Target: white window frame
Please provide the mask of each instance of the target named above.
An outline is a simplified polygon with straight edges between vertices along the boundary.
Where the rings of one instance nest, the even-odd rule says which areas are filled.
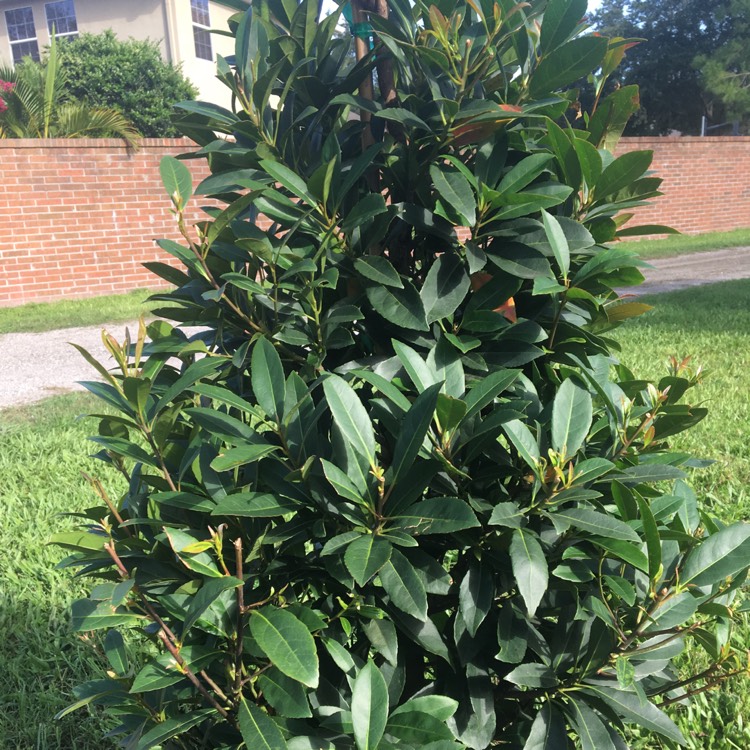
[[[210,34],[210,1],[206,0],[206,14],[208,17],[209,25],[197,22],[193,14],[192,0],[191,3],[191,18],[194,35],[194,50],[196,59],[203,60],[210,62],[214,62],[214,53],[213,46]],[[198,46],[195,37],[195,30],[199,30],[208,33],[208,43],[210,51],[210,57],[204,57],[198,54]]]
[[[77,37],[79,33],[77,19],[77,14],[74,0],[70,0],[73,6],[73,17],[76,23],[76,31],[62,32],[55,30],[55,38]],[[45,3],[45,18],[49,35],[52,36],[52,23],[49,17],[49,10],[50,6],[54,5],[61,0],[53,0]]]
[[[33,6],[18,6],[4,10],[4,18],[8,34],[8,38],[11,54],[11,59],[14,66],[21,61],[15,59],[14,51],[15,45],[26,44],[33,41],[37,46],[37,59],[40,58],[38,33],[33,13]],[[22,39],[11,40],[10,35],[10,26],[8,18],[8,14],[14,11],[20,10],[30,10],[32,14],[32,23],[34,26],[34,36]]]

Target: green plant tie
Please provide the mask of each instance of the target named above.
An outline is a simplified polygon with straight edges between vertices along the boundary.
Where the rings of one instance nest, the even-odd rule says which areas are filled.
[[[369,39],[372,33],[372,24],[365,22],[355,24],[353,20],[353,11],[350,3],[348,3],[342,7],[343,15],[349,28],[350,33],[355,37],[365,39]]]

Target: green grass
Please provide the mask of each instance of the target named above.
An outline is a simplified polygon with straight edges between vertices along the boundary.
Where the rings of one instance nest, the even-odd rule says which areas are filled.
[[[124,322],[135,320],[142,314],[146,315],[158,304],[145,302],[151,292],[143,288],[126,294],[102,296],[77,300],[64,300],[46,303],[31,303],[15,307],[0,308],[0,334],[16,332],[38,332],[70,327]]]
[[[44,546],[50,535],[74,523],[57,515],[95,505],[90,489],[80,475],[81,470],[102,474],[103,465],[86,458],[92,448],[85,438],[95,430],[93,422],[74,418],[95,406],[90,397],[78,394],[53,398],[39,405],[0,412],[0,506],[4,510],[0,531],[0,665],[0,747],[40,750],[105,750],[110,746],[100,739],[104,724],[99,716],[82,711],[56,722],[51,717],[71,700],[71,687],[98,674],[105,666],[91,649],[69,630],[69,606],[85,589],[73,580],[70,571],[55,571],[54,564],[64,555],[58,548]],[[709,417],[696,428],[675,440],[674,446],[717,461],[711,468],[693,474],[693,483],[711,512],[728,522],[750,516],[750,365],[747,355],[750,348],[750,280],[722,283],[650,298],[656,309],[618,330],[617,337],[624,347],[620,358],[640,376],[657,378],[664,373],[668,355],[693,355],[696,364],[703,364],[708,372],[703,385],[690,393],[709,407]],[[750,681],[738,680],[700,698],[692,705],[672,712],[688,739],[690,750],[727,750],[750,747],[750,728],[742,721],[750,719]],[[661,746],[651,738],[634,746],[647,750]],[[739,633],[750,643],[749,627]]]
[[[750,227],[726,232],[715,232],[696,235],[674,235],[660,240],[645,240],[629,241],[627,247],[637,250],[643,258],[653,259],[671,257],[683,254],[701,252],[741,246],[750,246]]]
[[[621,361],[629,366],[637,376],[655,379],[666,374],[666,359],[671,353],[681,357],[692,355],[694,365],[704,365],[706,377],[699,387],[688,392],[688,400],[701,401],[710,409],[707,418],[692,430],[674,438],[673,447],[716,461],[711,467],[693,473],[691,481],[708,512],[726,521],[747,520],[750,515],[750,363],[747,354],[750,349],[750,279],[720,283],[646,298],[656,309],[616,331],[616,337],[622,344]],[[673,709],[672,714],[688,740],[689,750],[744,750],[750,746],[750,679],[735,679],[717,690],[698,697],[690,706]],[[750,627],[746,624],[737,631],[737,640],[750,646]],[[702,665],[702,655],[689,651],[683,657],[689,664]],[[634,746],[647,750],[662,746],[652,740]]]
[[[103,666],[87,643],[70,631],[70,604],[85,593],[83,583],[75,582],[69,570],[55,570],[55,566],[64,555],[62,549],[46,545],[51,534],[74,526],[74,520],[61,517],[60,513],[80,511],[97,503],[80,471],[101,472],[102,463],[86,458],[94,446],[85,439],[96,427],[92,420],[75,420],[76,415],[92,410],[96,402],[87,395],[76,394],[52,398],[36,406],[0,411],[0,507],[3,511],[0,526],[0,726],[0,748],[31,750],[100,750],[113,746],[100,738],[105,730],[101,719],[82,710],[55,723],[53,716],[72,701],[72,687],[87,679],[100,676]]]

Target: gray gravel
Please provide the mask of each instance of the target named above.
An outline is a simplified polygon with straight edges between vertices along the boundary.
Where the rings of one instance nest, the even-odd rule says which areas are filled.
[[[107,326],[71,328],[41,333],[20,333],[0,335],[0,351],[4,352],[0,360],[0,409],[39,401],[53,395],[83,389],[76,381],[97,379],[97,373],[68,342],[74,342],[84,347],[97,359],[111,366],[112,362],[101,340],[101,332],[104,327],[120,341],[124,338],[126,324],[112,324]],[[733,279],[750,278],[750,247],[741,247],[652,261],[653,268],[645,270],[646,282],[638,288],[622,290],[626,294],[651,294]],[[137,322],[127,325],[133,333],[137,330]]]

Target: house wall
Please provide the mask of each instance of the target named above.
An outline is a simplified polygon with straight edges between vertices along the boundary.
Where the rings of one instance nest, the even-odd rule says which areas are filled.
[[[153,244],[159,238],[180,240],[159,175],[159,162],[164,155],[176,155],[196,149],[189,140],[145,140],[139,152],[129,153],[118,140],[7,140],[0,140],[0,300],[0,306],[115,293],[158,284],[159,280],[140,266],[144,262],[171,258]],[[630,224],[667,224],[687,233],[750,228],[750,137],[624,139],[617,152],[648,148],[655,150],[654,169],[664,180],[665,195],[651,206],[639,210]],[[189,161],[196,183],[209,174],[204,161]],[[198,207],[209,202],[194,199],[189,219],[192,223],[204,217]]]
[[[114,30],[119,39],[148,39],[158,42],[163,56],[168,61],[182,64],[182,71],[199,89],[198,98],[228,107],[232,98],[227,88],[215,79],[217,53],[225,57],[234,53],[234,43],[230,37],[212,34],[213,61],[198,59],[195,54],[190,0],[74,0],[79,32],[100,33],[110,28]],[[44,4],[49,0],[0,0],[0,63],[10,64],[12,57],[4,11],[22,7],[32,7],[40,52],[50,43]],[[209,2],[211,29],[228,30],[227,20],[236,12],[219,2]]]

